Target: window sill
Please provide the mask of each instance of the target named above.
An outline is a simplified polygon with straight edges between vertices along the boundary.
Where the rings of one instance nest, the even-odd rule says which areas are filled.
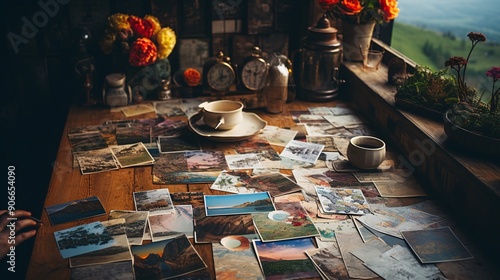
[[[497,241],[497,234],[500,230],[500,225],[497,221],[500,210],[500,164],[494,160],[466,153],[448,141],[442,123],[414,114],[396,108],[394,98],[396,91],[395,86],[388,84],[388,70],[386,65],[381,65],[377,72],[367,72],[363,70],[361,63],[349,63],[342,63],[340,74],[346,83],[343,89],[344,96],[366,116],[381,133],[401,154],[398,158],[398,167],[407,169],[416,175],[426,186],[429,193],[444,201],[452,212],[483,244],[485,249],[492,252],[500,250],[500,245]],[[379,41],[374,39],[375,44],[386,50],[384,61],[388,61],[393,56],[397,56],[406,60],[409,71],[415,68],[415,63],[390,48]]]

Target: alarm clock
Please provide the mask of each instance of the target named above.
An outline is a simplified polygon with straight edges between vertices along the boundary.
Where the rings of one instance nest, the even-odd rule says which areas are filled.
[[[267,72],[267,64],[265,60],[261,55],[261,51],[259,47],[255,46],[252,51],[252,54],[244,59],[240,67],[238,67],[239,81],[239,85],[240,89],[250,91],[257,91],[261,89],[265,86],[265,79]]]
[[[223,93],[229,91],[230,87],[234,84],[236,79],[236,75],[233,67],[230,63],[230,58],[224,55],[221,50],[215,57],[210,59],[204,64],[203,69],[203,81],[204,91],[216,93]]]

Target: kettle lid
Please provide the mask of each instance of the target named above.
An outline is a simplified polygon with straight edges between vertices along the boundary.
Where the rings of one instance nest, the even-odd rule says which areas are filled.
[[[330,49],[339,48],[341,43],[337,38],[337,34],[338,30],[330,25],[330,22],[326,14],[322,14],[324,15],[317,21],[316,25],[308,28],[308,34],[303,40],[305,47],[310,48]]]

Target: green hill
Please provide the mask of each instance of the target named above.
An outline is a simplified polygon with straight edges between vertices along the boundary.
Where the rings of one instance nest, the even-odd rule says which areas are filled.
[[[465,33],[462,38],[456,37],[450,33],[440,33],[401,23],[396,21],[394,25],[392,40],[392,47],[403,53],[418,64],[428,66],[435,70],[444,68],[444,64],[447,59],[452,56],[459,56],[466,57],[472,44]],[[467,71],[466,77],[468,84],[476,86],[481,91],[486,89],[488,93],[491,89],[491,79],[485,76],[485,72],[493,66],[500,66],[500,44],[495,42],[488,42],[488,34],[485,34],[487,40],[483,43],[479,43],[471,56]],[[476,32],[482,32],[477,30],[470,30]]]

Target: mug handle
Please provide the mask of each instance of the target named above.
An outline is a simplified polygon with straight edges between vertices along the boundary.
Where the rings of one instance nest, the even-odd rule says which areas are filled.
[[[224,117],[219,117],[219,121],[215,127],[214,128],[214,129],[218,129],[218,128],[220,125],[226,123],[224,121]]]

